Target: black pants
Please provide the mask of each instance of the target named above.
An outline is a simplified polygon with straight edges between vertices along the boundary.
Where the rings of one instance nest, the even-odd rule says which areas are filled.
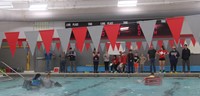
[[[93,62],[94,66],[94,73],[98,73],[98,68],[99,62],[95,61]]]
[[[67,61],[64,60],[60,61],[60,72],[66,72],[66,67],[65,66],[66,62]]]
[[[118,72],[117,68],[119,64],[113,64],[111,67],[111,69],[113,72],[116,71]]]
[[[183,72],[185,72],[185,66],[187,63],[187,68],[189,73],[190,71],[190,60],[189,59],[187,60],[183,60],[182,62],[183,68]]]
[[[176,59],[174,60],[170,60],[170,64],[171,66],[170,65],[171,72],[176,72],[176,69],[178,60]]]
[[[128,69],[127,67],[128,71],[127,69],[128,73],[133,73],[134,69],[133,66],[133,62],[128,62]]]
[[[105,61],[107,62],[104,62],[105,66],[105,71],[107,71],[108,73],[109,69],[109,61]]]

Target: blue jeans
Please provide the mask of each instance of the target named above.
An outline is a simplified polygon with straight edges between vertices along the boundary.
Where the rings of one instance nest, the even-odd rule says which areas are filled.
[[[133,62],[128,62],[128,73],[133,73]]]
[[[66,62],[67,61],[63,60],[60,62],[60,72],[66,72],[65,66]]]
[[[50,60],[46,60],[46,72],[50,72]]]
[[[98,69],[99,61],[93,61],[94,67],[94,73],[98,73]]]
[[[150,68],[150,72],[153,73],[157,72],[156,71],[155,62],[155,58],[150,58],[150,65],[151,63]],[[154,69],[154,72],[153,71]]]

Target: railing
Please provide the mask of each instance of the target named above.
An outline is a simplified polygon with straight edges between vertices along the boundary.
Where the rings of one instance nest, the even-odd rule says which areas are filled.
[[[23,76],[12,68],[4,62],[2,60],[1,63],[5,65],[5,66],[9,68],[14,72],[18,74],[18,75],[24,79],[24,76]]]
[[[3,75],[5,75],[11,79],[9,80],[13,80],[14,79],[7,74],[1,70],[0,71]]]

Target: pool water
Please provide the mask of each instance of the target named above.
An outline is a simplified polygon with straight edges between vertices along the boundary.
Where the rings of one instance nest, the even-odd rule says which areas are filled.
[[[65,77],[52,77],[52,80],[56,81],[62,84],[64,86],[60,87],[55,87],[47,89],[46,88],[42,88],[38,90],[27,91],[26,89],[22,88],[23,81],[24,80],[20,78],[16,78],[15,80],[4,82],[0,82],[0,96],[200,96],[200,79],[198,78],[163,78],[163,82],[162,85],[158,86],[145,86],[142,82],[142,78],[130,77],[131,78],[121,77],[117,78],[105,77],[87,77],[83,78],[83,77],[78,78],[78,77],[74,78],[70,77],[63,78]]]

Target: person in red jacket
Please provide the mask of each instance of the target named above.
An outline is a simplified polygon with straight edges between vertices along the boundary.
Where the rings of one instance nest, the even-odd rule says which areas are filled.
[[[121,73],[125,72],[125,67],[127,63],[127,58],[125,54],[121,51],[119,52],[120,54],[119,61],[120,63],[117,69],[121,72],[123,72]]]
[[[165,72],[165,67],[164,69],[165,63],[165,57],[168,53],[167,49],[166,51],[163,45],[160,50],[157,51],[157,53],[159,56],[159,62],[160,68],[160,72],[164,72],[163,73]]]
[[[117,68],[119,64],[119,60],[117,56],[115,55],[114,55],[112,60],[112,64],[111,68],[112,72],[118,72]]]

